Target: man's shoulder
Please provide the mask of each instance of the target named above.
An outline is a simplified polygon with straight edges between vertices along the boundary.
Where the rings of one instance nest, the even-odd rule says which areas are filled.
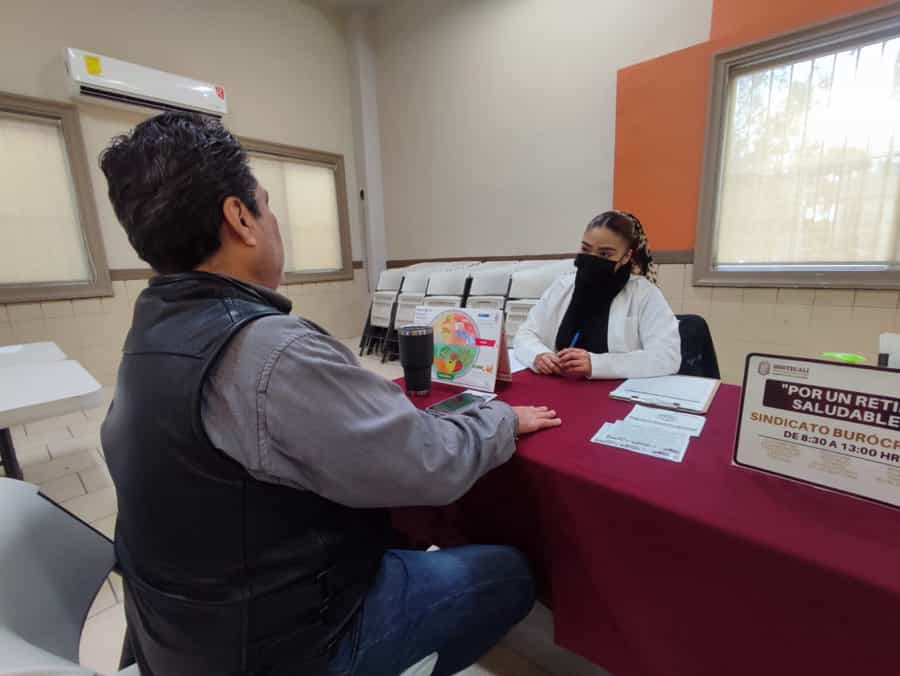
[[[240,364],[242,370],[260,371],[286,350],[319,352],[323,349],[334,350],[332,345],[335,341],[323,329],[312,322],[297,316],[285,315],[271,315],[256,319],[240,330],[225,350],[221,361]]]
[[[324,331],[312,322],[297,316],[280,314],[264,316],[253,321],[239,332],[238,336],[245,341],[251,341],[255,343],[271,342],[277,344],[286,339],[296,338],[314,334],[322,335]]]

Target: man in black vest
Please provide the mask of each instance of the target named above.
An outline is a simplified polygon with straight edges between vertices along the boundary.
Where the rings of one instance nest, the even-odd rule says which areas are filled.
[[[429,553],[388,549],[388,506],[447,504],[465,493],[480,476],[506,461],[515,450],[515,436],[561,424],[552,410],[490,403],[466,415],[438,419],[416,410],[397,386],[361,368],[350,350],[312,323],[290,315],[291,302],[275,292],[282,276],[283,252],[278,223],[238,141],[217,122],[188,113],[166,113],[139,124],[130,134],[116,138],[100,157],[115,212],[137,253],[159,273],[136,301],[133,323],[124,347],[114,400],[102,429],[103,446],[118,495],[116,551],[126,582],[126,613],[136,658],[144,676],[263,674],[397,674],[435,651],[439,657],[434,674],[453,674],[474,662],[528,612],[533,602],[532,577],[522,555],[507,547],[468,547]]]

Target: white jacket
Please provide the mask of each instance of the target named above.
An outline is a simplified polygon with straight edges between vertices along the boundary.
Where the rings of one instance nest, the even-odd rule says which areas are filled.
[[[681,363],[680,337],[677,320],[660,290],[644,277],[632,275],[625,287],[613,300],[610,310],[608,328],[608,354],[591,353],[592,379],[610,379],[659,376],[677,373]],[[534,370],[534,359],[542,353],[555,352],[556,335],[571,300],[574,288],[575,271],[563,274],[548,288],[517,332],[514,343],[516,357]]]

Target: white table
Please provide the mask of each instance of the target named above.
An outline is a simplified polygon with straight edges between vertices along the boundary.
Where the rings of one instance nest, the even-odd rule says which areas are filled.
[[[24,344],[0,346],[0,368],[3,368],[20,364],[41,363],[60,361],[67,359],[66,355],[54,342],[39,342]]]
[[[8,476],[21,479],[22,472],[17,459],[9,428],[13,426],[100,405],[103,400],[102,386],[77,362],[66,358],[54,343],[44,343],[41,347],[21,346],[24,350],[11,350],[1,354],[5,357],[19,356],[20,362],[7,365],[0,361],[0,458]],[[45,361],[35,360],[41,355],[51,360]]]

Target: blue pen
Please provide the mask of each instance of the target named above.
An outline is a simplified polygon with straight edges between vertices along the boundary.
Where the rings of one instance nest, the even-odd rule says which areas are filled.
[[[569,347],[571,349],[575,347],[581,335],[581,331],[579,330],[574,334],[573,338]]]

